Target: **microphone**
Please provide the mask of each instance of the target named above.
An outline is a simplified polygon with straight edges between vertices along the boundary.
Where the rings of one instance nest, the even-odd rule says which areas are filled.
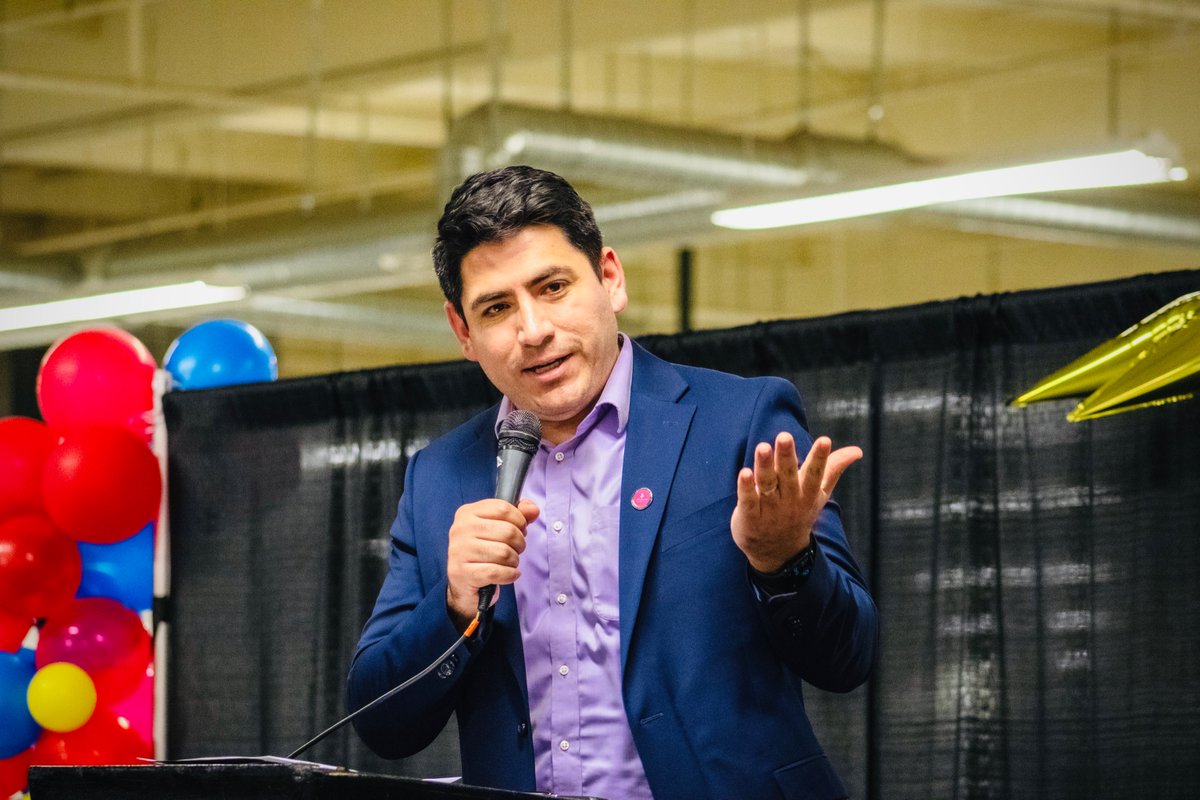
[[[515,409],[509,413],[501,425],[498,435],[497,478],[494,497],[516,505],[530,463],[539,445],[541,437],[541,422],[535,415],[525,410]],[[496,589],[496,585],[488,585],[479,590],[478,610],[481,616],[486,612]]]

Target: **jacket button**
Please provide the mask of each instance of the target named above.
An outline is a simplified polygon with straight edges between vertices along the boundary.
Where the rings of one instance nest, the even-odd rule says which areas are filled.
[[[440,664],[437,671],[440,678],[445,679],[451,677],[458,663],[458,659],[457,655],[453,654]]]
[[[520,722],[517,727],[517,731],[518,735],[523,736],[527,734],[529,729],[529,725],[524,722]]]

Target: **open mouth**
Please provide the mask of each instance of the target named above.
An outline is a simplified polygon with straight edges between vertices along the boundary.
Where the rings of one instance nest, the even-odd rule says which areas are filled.
[[[553,360],[527,368],[525,371],[537,375],[541,375],[550,372],[563,363],[564,363],[568,356],[564,356]]]

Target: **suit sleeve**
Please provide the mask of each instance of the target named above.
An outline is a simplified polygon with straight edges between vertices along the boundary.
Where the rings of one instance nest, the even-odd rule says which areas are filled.
[[[409,463],[397,516],[391,530],[389,568],[372,614],[364,628],[347,679],[348,708],[355,711],[432,664],[458,639],[460,634],[449,617],[446,605],[446,579],[443,567],[440,581],[425,581],[418,556],[418,540],[442,547],[441,560],[443,564],[447,531],[438,531],[438,537],[418,535],[417,495],[422,484],[419,473],[419,452]],[[478,644],[461,644],[434,671],[388,701],[356,718],[353,723],[363,741],[377,754],[391,759],[411,755],[426,747],[443,728],[457,700],[463,675]],[[438,498],[423,498],[423,502],[434,504]]]
[[[877,609],[849,544],[836,503],[830,501],[820,515],[814,529],[818,549],[811,574],[796,593],[770,599],[761,603],[771,642],[785,663],[806,681],[828,691],[847,692],[864,683],[874,662],[879,633]],[[769,378],[759,396],[746,449],[744,467],[753,465],[753,450],[760,441],[773,442],[776,435],[785,429],[793,434],[801,459],[814,442],[805,425],[804,411],[795,386],[781,379]]]

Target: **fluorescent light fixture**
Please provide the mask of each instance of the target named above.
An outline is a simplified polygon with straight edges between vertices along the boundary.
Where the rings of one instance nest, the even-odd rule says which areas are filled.
[[[962,174],[717,211],[710,218],[715,225],[740,230],[754,230],[805,224],[872,215],[958,201],[1055,191],[1121,186],[1186,180],[1188,171],[1181,167],[1173,167],[1170,159],[1152,156],[1135,149]]]
[[[239,301],[249,293],[245,287],[209,285],[201,280],[184,283],[114,292],[28,305],[0,308],[0,332],[10,331],[128,316],[138,314]]]

